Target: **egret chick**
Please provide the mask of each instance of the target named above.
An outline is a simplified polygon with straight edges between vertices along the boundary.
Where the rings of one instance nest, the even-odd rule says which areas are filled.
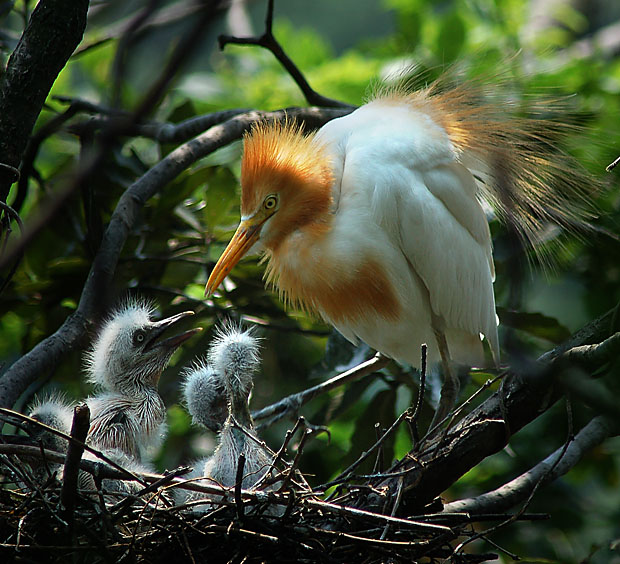
[[[206,361],[200,361],[187,371],[183,392],[188,409],[194,421],[213,429],[220,429],[218,444],[213,455],[196,463],[197,469],[193,478],[200,473],[210,481],[229,487],[236,485],[239,458],[242,453],[245,457],[242,488],[250,488],[261,479],[271,466],[271,457],[256,434],[249,408],[249,400],[253,385],[253,376],[260,363],[258,339],[249,331],[244,332],[231,325],[219,331],[208,352]],[[199,494],[188,494],[184,501],[202,498]]]
[[[100,449],[116,449],[139,460],[146,449],[156,444],[161,438],[164,429],[165,407],[157,389],[160,377],[175,350],[201,328],[195,328],[167,338],[163,338],[164,333],[188,316],[193,315],[193,311],[186,311],[159,321],[152,321],[153,307],[145,302],[132,300],[113,312],[106,322],[86,357],[86,369],[89,381],[102,389],[101,393],[86,399],[91,413],[91,424],[87,442]]]
[[[249,404],[250,395],[253,388],[253,375],[259,366],[260,360],[258,339],[249,331],[243,332],[231,325],[219,331],[208,352],[208,359],[216,374],[220,374],[223,379],[228,409],[228,413],[219,436],[219,442],[213,456],[205,462],[204,475],[224,486],[232,486],[236,484],[239,458],[242,453],[245,457],[245,463],[242,484],[242,488],[251,488],[269,470],[271,458],[256,435],[254,424],[250,413]]]
[[[201,425],[214,432],[220,431],[228,415],[228,403],[224,379],[203,358],[193,364],[190,368],[183,371],[185,377],[182,386],[183,398],[194,424]]]
[[[61,394],[54,394],[42,399],[37,399],[30,408],[28,414],[31,418],[70,436],[72,426],[74,405]],[[68,441],[61,437],[32,424],[27,424],[33,438],[40,442],[44,448],[61,453],[66,453],[68,446]],[[41,480],[46,477],[45,466],[40,459],[29,459],[36,478]],[[62,468],[62,464],[47,464],[51,472],[59,472]]]

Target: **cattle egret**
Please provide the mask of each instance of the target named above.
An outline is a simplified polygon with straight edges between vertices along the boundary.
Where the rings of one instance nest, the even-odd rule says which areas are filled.
[[[89,380],[102,389],[101,393],[86,399],[91,413],[91,425],[87,440],[92,446],[102,449],[116,449],[139,460],[145,449],[156,444],[162,435],[165,416],[165,407],[157,389],[160,376],[175,350],[201,328],[192,329],[168,338],[162,338],[165,332],[193,312],[187,311],[159,321],[152,321],[153,308],[144,302],[130,301],[112,314],[105,324],[86,357],[86,368]]]
[[[270,467],[271,457],[256,435],[249,409],[249,400],[253,385],[253,376],[260,363],[257,338],[249,331],[244,332],[231,325],[219,331],[208,352],[206,361],[200,361],[187,371],[183,392],[187,406],[194,421],[214,430],[220,430],[218,444],[213,455],[198,462],[197,474],[224,486],[235,486],[239,458],[242,453],[245,459],[242,487],[250,488],[261,479]],[[202,496],[191,494],[186,500],[198,499]]]
[[[494,277],[491,236],[480,198],[485,197],[495,204],[501,217],[511,221],[526,239],[536,239],[542,225],[551,220],[566,226],[581,211],[568,194],[585,190],[578,182],[584,177],[574,167],[563,172],[549,140],[560,129],[548,121],[522,118],[507,119],[502,105],[485,97],[478,85],[469,84],[448,88],[436,83],[420,91],[388,90],[348,115],[329,122],[317,132],[305,135],[296,123],[260,123],[245,136],[241,170],[241,223],[207,280],[206,295],[212,294],[246,252],[265,253],[267,282],[277,288],[284,302],[318,314],[354,343],[359,339],[388,356],[419,367],[420,343],[427,343],[429,362],[441,360],[450,379],[450,360],[476,367],[486,364],[480,335],[485,336],[495,365],[500,359],[493,287]],[[559,179],[564,184],[556,192],[549,186]]]

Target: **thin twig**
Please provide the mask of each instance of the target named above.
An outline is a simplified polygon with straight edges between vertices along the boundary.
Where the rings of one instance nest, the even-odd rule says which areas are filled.
[[[390,514],[391,518],[395,516],[401,501],[404,481],[404,477],[402,475],[398,481],[397,494]],[[387,522],[381,535],[380,539],[383,540],[387,537],[391,523]]]
[[[421,358],[420,381],[415,409],[411,417],[407,419],[409,425],[412,433],[413,445],[415,448],[419,442],[419,437],[417,424],[419,416],[420,415],[424,399],[427,367],[427,344],[421,344]]]
[[[380,446],[384,443],[387,438],[394,432],[406,417],[410,416],[410,412],[409,409],[404,411],[372,446],[361,454],[359,458],[348,467],[335,478],[324,484],[313,489],[316,490],[324,490],[352,475],[353,470],[359,466],[363,462]]]
[[[606,171],[609,172],[611,172],[619,163],[620,165],[620,156],[617,158],[611,163],[606,167]]]
[[[261,36],[244,38],[226,35],[220,35],[218,38],[220,49],[224,49],[227,44],[246,45],[251,45],[260,46],[269,50],[276,58],[293,79],[303,93],[306,100],[309,104],[325,107],[344,108],[354,107],[341,101],[329,98],[322,95],[313,90],[300,70],[286,54],[281,46],[275,38],[273,34],[272,29],[274,6],[274,0],[269,0],[265,20],[265,31]]]
[[[254,420],[265,419],[274,415],[282,417],[286,413],[298,408],[321,394],[325,393],[345,384],[359,379],[386,366],[390,363],[390,359],[378,352],[373,358],[360,364],[355,367],[328,380],[327,381],[305,390],[291,395],[252,414]]]
[[[239,520],[243,520],[244,516],[244,506],[241,491],[243,480],[244,470],[246,459],[245,455],[241,453],[238,458],[238,462],[237,467],[234,493],[237,516]]]

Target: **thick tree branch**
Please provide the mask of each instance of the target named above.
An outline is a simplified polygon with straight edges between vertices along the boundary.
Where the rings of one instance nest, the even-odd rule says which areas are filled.
[[[565,390],[562,384],[566,370],[563,359],[557,362],[545,364],[538,362],[524,368],[521,375],[514,374],[505,378],[502,387],[468,415],[460,421],[440,440],[435,440],[420,451],[416,450],[392,467],[389,473],[406,472],[402,507],[408,513],[417,512],[484,459],[502,449],[507,443],[510,437],[553,405]],[[602,335],[603,327],[609,328],[611,312],[587,325],[570,339],[571,347],[561,345],[546,355],[545,359],[554,359],[569,348],[591,342],[596,337],[602,340],[608,335]],[[388,487],[387,495],[395,495],[398,482],[392,478],[375,484],[376,488]],[[367,501],[371,506],[383,502],[375,496],[369,496]]]
[[[122,249],[136,221],[139,212],[146,201],[195,161],[242,137],[243,133],[255,122],[267,119],[283,119],[285,115],[305,122],[307,128],[316,128],[333,118],[345,115],[349,110],[330,110],[315,108],[299,108],[275,112],[249,112],[235,117],[213,128],[175,149],[128,188],[121,197],[111,218],[83,289],[77,310],[69,316],[56,332],[42,341],[10,367],[0,381],[0,406],[11,407],[28,386],[40,376],[55,366],[64,355],[86,344],[88,331],[92,322],[97,316],[108,290],[113,286],[113,278]]]
[[[34,10],[27,26],[17,46],[9,60],[6,71],[0,79],[0,157],[2,164],[15,169],[19,167],[20,162],[31,132],[49,92],[56,78],[81,40],[85,29],[89,0],[41,0]],[[11,185],[16,179],[10,168],[3,165],[0,169],[0,199],[5,202]]]
[[[550,482],[565,474],[578,463],[587,452],[618,431],[618,425],[612,423],[610,419],[603,416],[599,416],[590,421],[576,436],[565,451],[564,446],[557,450],[531,469],[518,477],[497,489],[479,496],[449,503],[444,506],[444,512],[464,512],[475,514],[506,511],[526,500],[538,483],[543,480],[542,485]]]

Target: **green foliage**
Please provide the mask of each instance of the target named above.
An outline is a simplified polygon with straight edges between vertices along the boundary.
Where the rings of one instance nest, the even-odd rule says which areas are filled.
[[[529,24],[527,0],[385,0],[382,4],[393,17],[393,28],[382,37],[359,37],[355,45],[337,51],[322,30],[292,25],[283,2],[276,3],[275,35],[318,93],[354,104],[361,103],[378,80],[410,65],[435,77],[444,65],[454,65],[468,75],[510,75],[521,98],[543,94],[577,96],[568,102],[569,120],[584,128],[570,134],[567,148],[598,176],[620,152],[616,133],[620,128],[620,60],[596,53],[586,58],[571,49],[589,24],[584,15],[567,6],[556,18],[562,23],[529,40],[524,32]],[[227,317],[259,323],[264,369],[257,377],[252,406],[256,409],[331,377],[350,362],[347,358],[332,362],[324,356],[329,327],[303,314],[286,311],[277,298],[263,288],[263,268],[253,259],[243,261],[232,273],[225,291],[211,300],[203,301],[205,279],[237,224],[240,143],[234,143],[197,162],[146,203],[122,253],[114,284],[101,299],[109,305],[128,292],[154,298],[164,314],[180,307],[196,309],[196,323],[207,330],[187,344],[163,377],[161,387],[168,407],[169,436],[156,461],[160,469],[188,462],[201,454],[198,442],[206,433],[193,427],[178,398],[179,369],[207,350],[215,321]],[[55,330],[76,307],[96,249],[122,192],[176,146],[140,138],[128,138],[112,146],[84,192],[72,194],[55,220],[35,237],[0,301],[0,367],[5,367]],[[521,279],[521,300],[516,307],[511,295],[513,281],[509,241],[498,221],[491,220],[496,243],[497,293],[502,332],[511,331],[533,358],[566,338],[569,333],[620,302],[620,273],[618,241],[602,232],[618,233],[620,202],[616,172],[606,177],[607,187],[595,196],[600,215],[593,221],[601,230],[567,242],[560,252],[553,285],[537,270]],[[554,484],[539,491],[531,510],[552,513],[552,521],[520,524],[492,538],[530,561],[573,561],[606,562],[609,543],[620,535],[620,446],[616,438],[588,455],[578,468]],[[240,107],[271,110],[305,103],[302,94],[271,54],[256,47],[230,46],[218,53],[211,38],[201,57],[184,68],[151,117],[175,123],[202,113]],[[311,402],[301,410],[312,424],[329,426],[330,436],[319,434],[306,448],[300,466],[317,484],[335,477],[376,440],[375,423],[385,429],[417,395],[419,375],[390,369]],[[568,431],[564,411],[558,406],[516,436],[508,449],[473,468],[446,496],[459,497],[484,492],[525,471],[562,444]],[[71,96],[106,105],[113,99],[113,60],[119,44],[118,35],[76,57],[60,75],[36,127],[41,128],[65,108],[53,95]],[[20,215],[30,225],[69,180],[86,149],[73,134],[65,129],[45,139],[35,162],[37,175],[30,178]],[[127,56],[129,69],[122,90],[123,109],[131,109],[159,73],[172,41],[186,29],[177,21],[161,28],[151,28],[138,38]],[[54,385],[77,397],[89,393],[80,370],[80,351],[65,357],[53,374]],[[109,34],[131,10],[113,2],[94,16],[83,44],[88,45]],[[383,468],[408,451],[412,440],[405,425],[383,448]],[[283,421],[262,433],[268,444],[276,450],[292,421]],[[490,375],[474,371],[465,387],[464,398],[474,393]],[[433,388],[430,384],[420,423],[424,426],[430,422]],[[5,25],[15,35],[21,31],[21,21],[14,12]],[[585,421],[590,414],[575,397],[576,421]],[[358,472],[371,472],[377,463],[373,456]],[[51,375],[41,374],[40,387]],[[14,185],[9,204],[17,197]],[[79,114],[71,123],[86,119]]]

